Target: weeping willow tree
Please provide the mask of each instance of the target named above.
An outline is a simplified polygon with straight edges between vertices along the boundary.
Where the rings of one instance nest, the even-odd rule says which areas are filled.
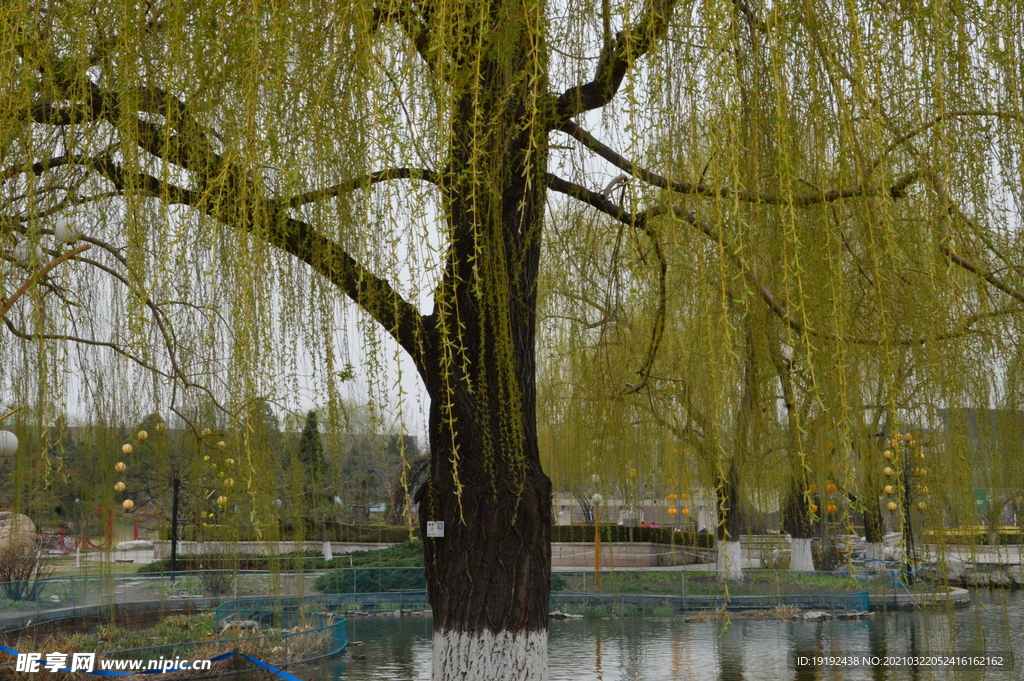
[[[683,488],[712,490],[724,569],[738,578],[739,534],[748,530],[750,510],[776,510],[794,541],[794,569],[812,569],[809,540],[824,519],[864,525],[869,544],[880,543],[884,529],[925,525],[940,532],[953,519],[971,525],[969,496],[990,471],[1004,471],[1005,499],[1020,495],[1015,473],[1000,455],[973,457],[964,430],[949,429],[950,415],[966,408],[1019,410],[1016,370],[1020,334],[1020,98],[1015,44],[1009,30],[1021,17],[1008,6],[937,8],[736,3],[691,5],[686,32],[669,32],[660,61],[617,117],[559,128],[575,145],[560,160],[580,181],[565,188],[590,209],[566,202],[549,228],[542,278],[544,326],[542,400],[546,465],[559,486],[572,486],[593,472],[623,479],[626,469],[644,469],[655,499]],[[907,470],[883,456],[896,433],[913,429],[930,453],[916,454]],[[587,446],[593,422],[606,424],[608,456],[595,457]],[[610,180],[599,193],[582,187],[597,166]],[[941,461],[929,473],[920,456]],[[916,476],[905,491],[898,480]]]
[[[878,403],[891,429],[927,417],[931,405],[1014,395],[1017,306],[1024,297],[1017,267],[1021,160],[1020,11],[1015,5],[794,3],[727,0],[609,2],[293,2],[285,4],[174,1],[17,0],[0,13],[0,141],[5,266],[4,389],[13,401],[33,405],[39,425],[64,400],[115,423],[140,410],[173,413],[202,441],[209,426],[235,434],[241,493],[227,505],[260,532],[274,522],[263,401],[284,398],[313,381],[332,421],[352,330],[361,332],[374,382],[386,383],[382,357],[397,347],[412,362],[429,395],[430,477],[417,496],[420,523],[444,521],[444,536],[425,540],[436,678],[540,678],[545,675],[551,487],[541,466],[537,422],[537,315],[540,278],[549,283],[552,325],[551,373],[574,390],[549,393],[545,422],[574,433],[628,434],[688,477],[711,484],[726,519],[744,504],[743,485],[808,494],[814,477],[854,489],[851,450],[864,408]],[[616,456],[588,445],[552,457],[551,469],[563,475],[582,450],[610,468]],[[550,205],[554,242],[565,248],[542,260],[542,232]],[[910,398],[908,380],[933,392],[928,406]],[[90,249],[68,255],[66,243],[76,239]],[[596,388],[611,384],[611,403]]]

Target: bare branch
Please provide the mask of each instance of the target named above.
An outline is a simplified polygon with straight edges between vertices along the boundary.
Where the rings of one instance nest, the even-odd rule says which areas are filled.
[[[137,355],[127,351],[118,344],[114,343],[75,336],[60,334],[46,334],[25,332],[14,324],[8,317],[4,316],[2,320],[10,332],[17,337],[28,341],[55,340],[65,342],[71,342],[110,349],[146,369],[162,377],[173,380],[178,377],[161,370]]]
[[[55,257],[52,261],[32,275],[17,289],[13,295],[4,301],[0,307],[0,316],[4,316],[21,296],[33,285],[41,280],[53,269],[62,263],[77,256],[92,247],[89,245],[84,245]]]
[[[632,214],[612,202],[605,194],[593,191],[549,173],[545,177],[548,187],[589,204],[625,224],[641,230],[651,242],[653,251],[658,262],[658,298],[651,331],[651,337],[646,357],[638,372],[641,381],[637,384],[628,386],[628,393],[640,392],[647,384],[663,338],[667,311],[667,261],[656,231],[647,220],[655,214],[647,212]]]
[[[736,249],[711,225],[698,219],[695,214],[680,207],[657,205],[636,213],[630,213],[601,194],[548,173],[547,180],[549,188],[582,201],[622,223],[639,227],[654,217],[670,215],[694,227],[721,248],[723,253],[729,258],[773,314],[798,334],[805,334],[833,341],[862,345],[880,345],[883,341],[878,339],[841,335],[812,329],[793,317],[770,289],[764,285]],[[895,345],[913,345],[948,340],[972,333],[971,326],[985,318],[1013,313],[1018,310],[1008,310],[990,315],[972,315],[964,320],[953,330],[927,337],[892,339],[887,341]],[[971,262],[952,253],[951,259],[955,256],[958,260],[977,269],[976,273],[1001,290],[1024,302],[1024,294],[1012,290],[997,276],[989,272],[984,272]]]
[[[407,168],[403,167],[377,171],[362,176],[356,177],[326,188],[306,192],[292,197],[275,200],[279,204],[294,208],[324,199],[331,198],[362,188],[366,188],[373,184],[389,180],[406,179],[421,180],[437,184],[439,180],[434,172],[428,169]]]
[[[942,253],[948,257],[951,262],[981,278],[997,289],[1019,301],[1024,303],[1024,292],[1016,289],[1009,285],[1004,279],[985,267],[955,252],[950,245],[948,235],[943,233],[939,246]],[[946,190],[944,182],[939,174],[930,172],[923,175],[945,209],[951,218],[955,218],[969,225],[973,225],[972,220],[965,215]]]

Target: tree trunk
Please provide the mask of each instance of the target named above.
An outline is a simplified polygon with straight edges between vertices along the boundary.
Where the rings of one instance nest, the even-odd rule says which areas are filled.
[[[743,580],[742,561],[742,551],[740,536],[743,529],[743,519],[739,506],[738,483],[738,472],[734,464],[730,466],[725,478],[721,479],[716,490],[718,498],[720,518],[717,534],[717,569],[725,574],[729,580]]]
[[[790,536],[791,551],[790,556],[790,571],[797,572],[815,572],[811,547],[811,542],[813,535],[813,527],[808,516],[803,494],[799,481],[795,479],[791,484],[783,514],[783,528]]]
[[[544,679],[547,675],[547,620],[550,570],[551,486],[536,457],[536,438],[531,438],[532,452],[524,470],[514,470],[519,464],[504,457],[483,458],[480,428],[471,421],[456,434],[457,456],[453,456],[451,441],[443,442],[447,429],[436,408],[431,409],[432,451],[431,477],[420,502],[420,521],[425,551],[428,591],[433,613],[433,679]],[[444,538],[427,538],[426,522],[444,521]]]
[[[464,54],[486,57],[462,62],[452,114],[450,155],[441,184],[448,224],[449,245],[433,311],[427,318],[419,365],[430,399],[430,464],[428,480],[417,495],[430,603],[433,610],[433,679],[477,681],[547,679],[547,621],[550,575],[551,485],[540,464],[536,432],[535,343],[536,288],[544,207],[548,133],[536,104],[538,94],[546,91],[546,60],[538,43],[529,39],[533,19],[520,4],[493,0],[493,16],[468,25]],[[444,537],[427,537],[427,522],[444,522]]]

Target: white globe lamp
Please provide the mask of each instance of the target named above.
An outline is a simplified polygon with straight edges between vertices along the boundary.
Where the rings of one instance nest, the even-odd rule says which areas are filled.
[[[80,238],[81,234],[80,230],[68,219],[63,217],[58,219],[54,227],[54,234],[58,242],[65,244],[72,244]]]
[[[17,451],[18,445],[18,439],[11,431],[0,431],[0,455],[7,456],[12,456]]]

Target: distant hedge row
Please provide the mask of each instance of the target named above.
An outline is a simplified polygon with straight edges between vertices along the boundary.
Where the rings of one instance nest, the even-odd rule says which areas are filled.
[[[325,569],[343,567],[371,568],[390,567],[423,567],[423,547],[418,539],[401,543],[384,549],[361,551],[335,555],[332,561],[326,561],[320,552],[297,552],[273,556],[223,553],[179,556],[176,562],[176,571],[210,570],[301,570]],[[138,572],[164,572],[171,570],[169,557],[140,567]]]
[[[714,535],[691,532],[676,532],[672,528],[658,527],[628,527],[603,523],[600,527],[601,540],[612,542],[635,542],[669,544],[708,548],[714,547]],[[311,532],[301,537],[307,541],[318,541],[323,537],[330,541],[343,542],[390,543],[402,543],[410,540],[410,528],[382,525],[354,525],[340,524],[327,528],[325,535]],[[229,526],[210,525],[199,528],[189,527],[185,537],[187,541],[255,541],[256,538]],[[552,542],[594,542],[594,525],[589,525],[552,526]],[[278,540],[289,541],[300,539],[293,534],[283,533]],[[419,527],[413,527],[411,533],[414,538],[419,536]]]
[[[317,528],[307,528],[304,533],[284,530],[275,539],[279,541],[322,541],[365,543],[400,543],[410,540],[410,528],[404,526],[335,524],[323,529]],[[185,529],[184,540],[192,541],[267,541],[267,537],[257,538],[252,532],[225,525],[207,525],[199,527],[191,526]],[[161,531],[161,538],[165,540],[170,539],[170,529],[165,527]],[[418,528],[412,528],[412,538],[418,537],[419,532]]]

